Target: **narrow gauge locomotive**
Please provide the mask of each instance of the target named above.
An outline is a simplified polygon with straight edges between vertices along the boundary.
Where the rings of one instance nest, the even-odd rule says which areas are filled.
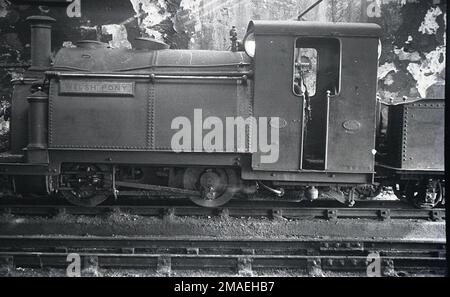
[[[251,21],[244,42],[237,45],[234,38],[233,51],[170,50],[164,43],[144,38],[136,39],[132,49],[112,49],[106,44],[95,41],[82,41],[74,48],[62,48],[53,59],[51,53],[51,27],[54,20],[43,15],[28,18],[32,29],[32,64],[22,79],[15,80],[11,114],[11,151],[0,156],[0,173],[11,180],[15,190],[20,193],[58,194],[74,204],[85,206],[96,206],[112,196],[119,197],[134,190],[154,190],[187,195],[197,204],[206,207],[220,207],[234,197],[256,193],[260,189],[282,197],[288,189],[311,200],[323,197],[336,199],[351,206],[360,195],[374,195],[381,186],[392,186],[397,195],[413,202],[420,207],[434,207],[444,202],[444,100],[407,100],[399,104],[382,104],[377,98],[377,75],[381,28],[375,24],[323,23],[291,21]],[[202,144],[206,117],[214,117],[216,127],[230,118],[253,119],[267,118],[267,122],[246,121],[236,124],[225,148],[208,151]],[[176,151],[173,145],[174,119],[180,118],[201,128],[184,150]],[[267,131],[277,149],[275,158],[268,163],[267,150],[261,150],[255,131]]]

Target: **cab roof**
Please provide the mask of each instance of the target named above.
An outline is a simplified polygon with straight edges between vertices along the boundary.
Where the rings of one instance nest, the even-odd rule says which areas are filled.
[[[334,37],[380,37],[382,28],[379,25],[366,23],[343,23],[321,22],[297,21],[250,21],[248,28],[248,31],[254,31],[256,35],[284,35],[307,36]]]

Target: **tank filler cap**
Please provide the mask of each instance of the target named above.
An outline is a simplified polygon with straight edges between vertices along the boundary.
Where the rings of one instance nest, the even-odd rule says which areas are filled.
[[[169,45],[165,43],[152,38],[147,38],[139,37],[141,38],[136,38],[134,41],[134,48],[137,50],[146,50],[150,51],[155,50],[160,50],[169,49]]]

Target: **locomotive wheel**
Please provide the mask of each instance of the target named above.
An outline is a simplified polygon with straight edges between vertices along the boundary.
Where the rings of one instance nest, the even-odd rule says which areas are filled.
[[[442,202],[443,198],[443,189],[441,184],[439,180],[431,179],[428,180],[416,181],[407,184],[406,189],[406,196],[409,200],[413,202],[416,207],[424,209],[430,209],[435,207]]]
[[[76,190],[61,190],[60,193],[62,197],[71,203],[78,206],[85,207],[94,207],[98,205],[107,200],[108,196],[105,194],[101,194],[89,188],[83,187]]]
[[[95,166],[91,165],[78,165],[69,169],[70,173],[63,178],[64,182],[69,185],[71,189],[63,188],[59,190],[59,194],[66,200],[75,205],[83,207],[94,207],[107,200],[108,196],[103,189],[102,179],[99,177],[98,173],[99,169]]]
[[[211,208],[216,208],[224,205],[231,200],[238,190],[238,178],[236,172],[231,169],[212,169],[190,168],[185,171],[183,178],[183,187],[186,189],[199,191],[202,195],[199,197],[190,197],[191,201],[200,206]]]

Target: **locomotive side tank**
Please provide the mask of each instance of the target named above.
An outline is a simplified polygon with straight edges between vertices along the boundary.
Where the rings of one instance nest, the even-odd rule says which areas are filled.
[[[206,51],[172,50],[141,51],[103,48],[78,48],[61,50],[55,59],[54,72],[49,74],[53,79],[50,86],[49,111],[49,149],[59,149],[120,151],[173,152],[172,139],[174,135],[173,122],[177,117],[185,117],[188,122],[203,128],[203,121],[196,123],[200,117],[194,118],[195,113],[202,114],[200,119],[215,116],[225,122],[226,117],[251,116],[250,87],[247,83],[251,61],[244,53]],[[192,141],[188,151],[203,153],[202,142]],[[68,73],[67,69],[79,69]],[[202,141],[203,135],[198,135]]]

